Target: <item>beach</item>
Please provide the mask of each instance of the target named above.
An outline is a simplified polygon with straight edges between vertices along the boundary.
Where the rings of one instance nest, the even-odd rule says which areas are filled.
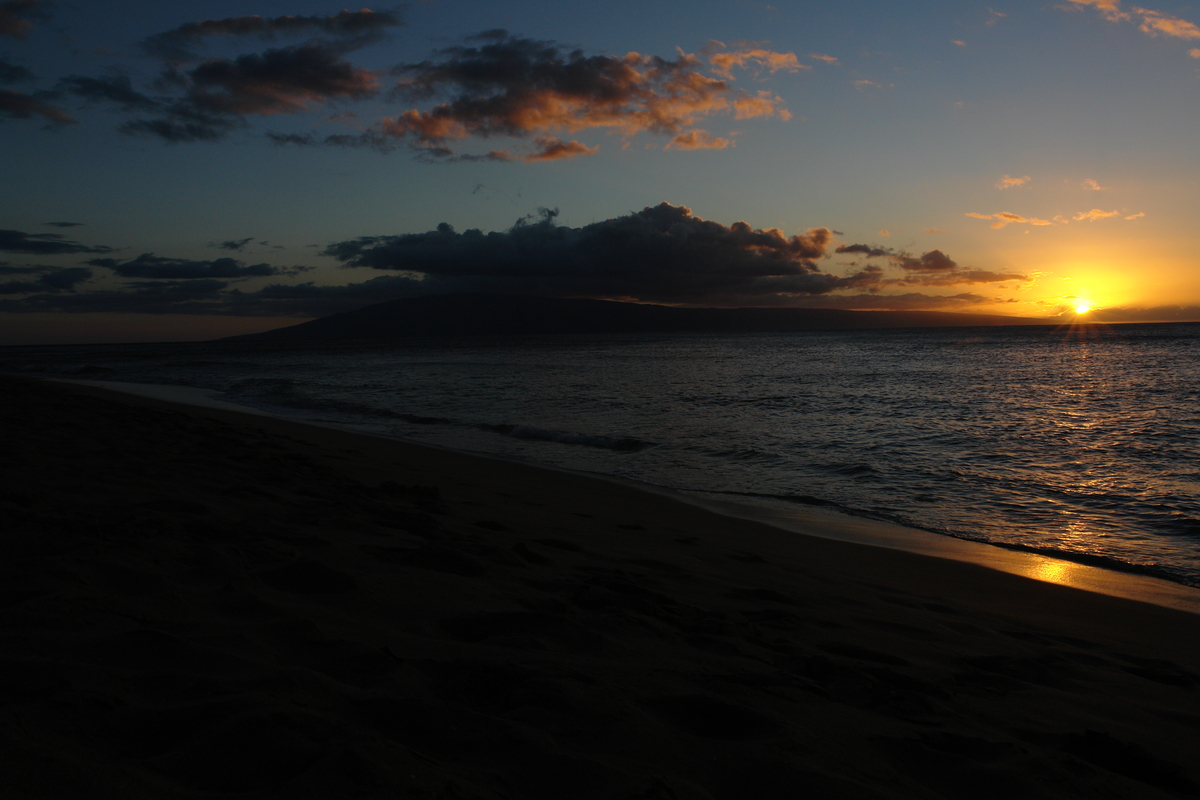
[[[87,387],[5,377],[0,533],[0,782],[10,797],[727,798],[1179,797],[1200,795],[1194,756],[1200,728],[1200,615],[1040,582],[974,564],[811,536],[725,515],[627,483],[221,409],[182,405]]]

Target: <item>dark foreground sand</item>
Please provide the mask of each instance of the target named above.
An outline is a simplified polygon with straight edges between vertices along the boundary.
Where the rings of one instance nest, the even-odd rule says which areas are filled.
[[[1164,798],[1200,795],[1200,616],[1044,584],[962,563],[790,534],[605,481],[263,418],[178,406],[98,390],[4,378],[0,460],[0,796],[7,798],[749,798]]]

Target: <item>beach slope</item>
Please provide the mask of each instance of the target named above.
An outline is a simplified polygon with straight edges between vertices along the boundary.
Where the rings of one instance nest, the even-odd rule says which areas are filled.
[[[1172,798],[1200,796],[1200,615],[1040,583],[969,564],[804,536],[729,517],[621,483],[256,416],[172,404],[92,388],[1,377],[0,480],[0,785],[10,798],[688,798]]]

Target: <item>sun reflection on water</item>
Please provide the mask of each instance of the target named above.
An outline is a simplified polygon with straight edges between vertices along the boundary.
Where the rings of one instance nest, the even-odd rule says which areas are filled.
[[[1067,586],[1076,586],[1078,582],[1078,566],[1070,562],[1048,558],[1039,558],[1028,565],[1027,571],[1021,572],[1024,576],[1040,581]]]

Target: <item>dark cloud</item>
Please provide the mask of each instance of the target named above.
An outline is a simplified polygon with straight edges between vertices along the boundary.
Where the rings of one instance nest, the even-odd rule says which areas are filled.
[[[835,253],[840,254],[861,254],[868,258],[890,256],[893,251],[889,248],[884,248],[862,244],[853,244],[840,246],[836,248]]]
[[[289,113],[302,110],[311,102],[322,102],[335,98],[364,98],[375,93],[376,81],[373,73],[340,60],[324,48],[312,46],[268,50],[262,54],[243,55],[234,60],[213,60],[203,63],[189,73],[192,89],[189,100],[199,107],[212,111],[239,115]]]
[[[343,52],[378,40],[388,28],[404,24],[396,11],[357,11],[344,10],[333,16],[284,16],[269,18],[254,15],[188,23],[174,29],[147,38],[141,43],[144,50],[150,54],[169,61],[189,61],[199,58],[188,49],[211,36],[255,36],[269,40],[281,35],[323,34],[341,39],[340,47]]]
[[[127,111],[159,110],[165,107],[165,103],[134,90],[128,76],[118,75],[97,78],[75,75],[61,78],[55,90],[94,101],[101,101],[113,104]]]
[[[596,128],[630,137],[644,131],[676,137],[681,142],[703,142],[709,147],[732,144],[698,129],[683,131],[699,120],[720,112],[741,119],[776,116],[789,119],[780,97],[766,91],[751,93],[730,88],[728,75],[720,78],[703,74],[704,59],[682,53],[675,60],[630,53],[624,56],[587,56],[578,50],[567,52],[556,43],[515,37],[502,30],[491,30],[467,39],[471,44],[438,50],[426,61],[396,67],[399,78],[392,95],[412,101],[446,98],[427,110],[411,108],[356,136],[337,135],[328,137],[281,135],[273,137],[278,143],[371,146],[387,152],[403,141],[428,160],[478,160],[543,161],[593,154],[598,148],[557,138],[560,133]],[[534,149],[520,154],[498,149],[482,155],[460,154],[452,144],[466,138],[512,137],[532,142]]]
[[[92,259],[86,262],[90,265],[110,269],[120,276],[128,278],[147,278],[159,280],[176,280],[259,277],[297,274],[310,268],[304,267],[282,268],[263,263],[247,265],[243,262],[228,257],[207,261],[178,259],[156,256],[152,253],[143,253],[135,258],[123,261],[110,258]]]
[[[170,101],[156,100],[136,92],[125,93],[122,86],[89,85],[90,96],[115,103],[127,110],[138,108],[161,112],[157,119],[138,119],[125,123],[120,129],[127,133],[149,135],[171,142],[214,141],[245,124],[245,116],[299,113],[316,104],[323,104],[335,100],[362,99],[377,93],[376,74],[341,60],[329,49],[314,44],[297,47],[271,49],[261,54],[247,54],[234,59],[210,59],[190,70],[168,70],[159,80],[164,89],[184,90],[185,96]]]
[[[873,268],[844,277],[821,272],[813,260],[822,257],[832,234],[827,228],[810,229],[806,234],[788,237],[776,229],[758,230],[741,221],[728,226],[694,216],[688,208],[664,203],[635,213],[578,228],[558,226],[553,222],[557,212],[542,210],[541,219],[520,221],[507,231],[486,233],[474,229],[459,233],[446,223],[427,233],[368,237],[330,244],[324,252],[350,266],[424,273],[424,285],[440,291],[501,291],[547,295],[622,298],[666,302],[726,302],[731,298],[748,302],[780,296],[813,295],[849,288],[866,288],[879,282],[880,270]]]
[[[68,240],[58,234],[29,234],[14,230],[0,230],[0,251],[44,255],[53,255],[75,253],[104,253],[113,252],[113,248],[102,246],[90,246]]]
[[[47,222],[42,224],[62,228],[82,226],[84,225],[84,223],[65,221],[58,221],[56,222]]]
[[[19,40],[23,40],[28,31],[33,27],[29,19],[43,19],[46,15],[43,10],[47,4],[38,0],[6,0],[0,3],[0,36],[6,36]]]
[[[31,80],[34,76],[32,72],[23,66],[13,64],[0,57],[0,83],[13,83],[22,81]]]
[[[43,118],[52,123],[64,124],[71,123],[75,121],[69,114],[32,96],[9,90],[0,90],[0,114],[19,119],[28,119],[38,116]]]
[[[254,237],[246,237],[248,238],[237,240],[228,240],[217,243],[210,243],[210,246],[233,251],[240,251],[247,245],[254,240]],[[263,244],[267,244],[265,241]]]
[[[220,140],[233,130],[244,124],[242,120],[202,113],[182,105],[172,110],[172,116],[168,118],[132,120],[120,126],[119,130],[123,133],[134,135],[144,135],[160,139],[170,144]]]
[[[1027,281],[1029,276],[1017,273],[962,269],[955,261],[938,249],[915,256],[902,250],[863,244],[852,244],[837,247],[835,252],[839,254],[861,254],[868,258],[887,258],[891,263],[905,271],[905,277],[883,281],[884,285],[906,286],[910,285],[933,286],[945,286],[1010,281]]]
[[[912,256],[906,253],[898,253],[892,256],[894,262],[906,271],[922,273],[937,273],[941,274],[953,272],[958,269],[958,265],[940,250],[935,249],[918,256]]]
[[[91,270],[79,267],[63,268],[59,269],[31,267],[19,268],[8,268],[0,267],[0,275],[9,274],[33,274],[40,273],[35,280],[0,282],[0,295],[7,295],[40,292],[49,292],[53,293],[74,291],[76,285],[90,279],[93,274]]]

